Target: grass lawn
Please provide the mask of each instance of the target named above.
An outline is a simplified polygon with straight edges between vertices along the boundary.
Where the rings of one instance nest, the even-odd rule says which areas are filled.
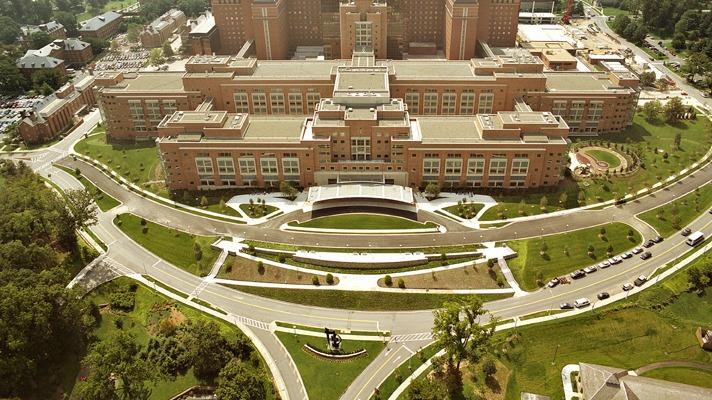
[[[443,208],[444,210],[454,215],[458,216],[462,218],[470,219],[474,217],[485,205],[481,203],[465,203],[461,205],[455,205]]]
[[[278,208],[270,205],[254,204],[244,203],[239,205],[240,209],[247,215],[251,218],[259,218],[270,214],[274,212],[279,210]]]
[[[612,7],[603,7],[603,11],[604,15],[608,16],[615,17],[619,15],[630,15],[630,11]]]
[[[145,189],[164,197],[169,197],[164,181],[164,173],[159,157],[158,150],[154,143],[133,145],[126,145],[110,144],[106,142],[106,134],[103,128],[97,128],[96,132],[101,132],[84,139],[77,143],[75,148],[77,152],[95,159],[107,165],[123,177]]]
[[[712,205],[712,184],[708,184],[700,187],[694,192],[688,194],[670,203],[645,212],[639,215],[639,218],[651,225],[663,236],[669,236],[684,227],[702,213],[706,212]],[[674,216],[677,212],[677,218]]]
[[[324,400],[337,400],[345,392],[349,385],[384,348],[382,341],[353,341],[343,340],[342,347],[347,353],[363,349],[367,349],[367,355],[347,361],[333,361],[321,359],[303,350],[304,343],[308,343],[313,346],[324,349],[326,344],[324,339],[315,337],[294,335],[286,332],[275,332],[290,354],[302,378],[309,398]]]
[[[641,376],[674,382],[709,388],[712,388],[712,371],[708,370],[679,367],[670,367],[652,370],[642,374]]]
[[[243,292],[287,302],[320,307],[358,310],[381,311],[399,311],[433,309],[440,308],[445,301],[458,301],[471,296],[469,295],[445,294],[419,294],[391,292],[360,292],[333,290],[318,290],[280,289],[225,285]],[[511,294],[497,294],[495,295],[479,295],[484,301],[491,301],[511,297]]]
[[[247,245],[252,245],[257,248],[293,251],[300,250],[304,250],[320,252],[352,252],[356,251],[363,252],[394,253],[411,252],[423,252],[427,254],[446,254],[464,252],[474,252],[483,247],[478,243],[447,246],[436,246],[417,248],[365,248],[341,247],[296,246],[292,244],[269,242],[254,240],[245,240],[243,243]]]
[[[507,355],[501,360],[514,372],[507,387],[506,399],[519,399],[521,390],[563,399],[560,371],[564,365],[579,362],[593,363],[629,369],[634,369],[656,362],[672,360],[712,363],[712,354],[701,349],[693,333],[697,327],[709,323],[709,317],[712,313],[712,290],[702,297],[685,291],[688,287],[686,273],[682,272],[663,280],[660,285],[633,296],[624,302],[617,303],[594,314],[588,313],[578,317],[521,327],[517,331],[519,338],[512,346],[507,348]],[[690,382],[695,382],[700,375],[682,371],[673,374]],[[691,265],[700,265],[712,261],[711,252]],[[673,302],[665,306],[662,299]],[[672,294],[680,294],[676,300],[672,298]]]
[[[102,12],[113,11],[125,8],[135,3],[139,0],[109,0],[105,6],[103,7]],[[82,13],[76,15],[77,21],[80,22],[90,19],[94,16],[89,10],[88,4],[86,6],[86,11]]]
[[[119,329],[116,325],[121,324],[122,330],[133,334],[138,344],[145,346],[162,319],[170,317],[175,321],[196,320],[201,319],[212,320],[218,324],[222,333],[228,337],[235,336],[238,332],[237,328],[222,321],[202,313],[188,306],[176,303],[144,286],[139,284],[135,294],[135,308],[129,312],[123,312],[103,310],[99,324],[92,333],[96,336],[97,340],[104,340]],[[151,400],[161,400],[170,398],[190,387],[200,383],[190,369],[186,374],[177,376],[175,380],[160,380],[152,383]],[[109,294],[119,286],[135,282],[125,277],[121,277],[99,287],[88,295],[89,300],[97,304],[104,304],[108,302]],[[275,398],[270,387],[267,391],[269,400]],[[261,364],[256,367],[268,375],[265,366]],[[252,363],[245,363],[246,366],[251,367]]]
[[[197,236],[173,229],[148,221],[144,227],[141,223],[142,219],[132,214],[121,214],[115,218],[114,222],[124,233],[157,256],[178,267],[196,275],[204,276],[208,274],[218,256],[219,252],[211,248],[210,244],[216,239],[215,237]],[[202,257],[197,261],[194,249],[195,244],[199,245],[202,251]],[[147,228],[146,233],[142,231]]]
[[[398,279],[402,279],[405,283],[406,288],[417,289],[467,289],[498,288],[498,278],[501,278],[504,287],[508,287],[506,280],[501,275],[497,266],[489,272],[487,266],[483,264],[479,264],[474,266],[470,266],[442,271],[425,273],[417,275],[410,275],[399,278],[394,278],[392,287],[396,287]],[[379,286],[387,288],[382,277],[378,282]]]
[[[228,256],[218,275],[218,278],[246,281],[295,284],[312,285],[312,280],[314,275],[293,270],[274,266],[267,264],[263,264],[261,271],[258,267],[258,263],[243,257]],[[325,280],[325,276],[318,275],[321,284],[326,284]],[[334,284],[338,283],[338,278],[334,278]]]
[[[608,164],[608,168],[617,168],[622,164],[617,156],[606,150],[592,149],[590,150],[586,150],[585,153],[595,158],[596,160],[604,162]]]
[[[99,189],[91,182],[82,175],[81,174],[77,175],[76,172],[69,168],[58,165],[54,166],[61,169],[73,176],[83,185],[88,192],[92,194],[97,205],[101,210],[105,212],[121,204],[120,202]]]
[[[607,178],[589,179],[577,182],[567,178],[553,191],[527,193],[514,196],[493,196],[500,204],[487,210],[480,219],[484,221],[538,214],[542,212],[539,207],[542,196],[547,196],[548,202],[546,212],[578,207],[579,192],[583,194],[587,205],[613,199],[616,194],[634,193],[643,188],[652,186],[659,177],[663,179],[685,168],[701,158],[712,143],[712,137],[709,133],[710,121],[702,117],[692,121],[681,121],[673,126],[659,121],[649,122],[640,114],[635,114],[633,125],[623,132],[601,135],[593,141],[597,146],[599,141],[603,141],[604,147],[606,142],[629,149],[637,149],[640,153],[644,167],[630,177],[622,177],[612,176]],[[680,150],[674,148],[674,136],[679,132],[682,137]],[[565,201],[560,202],[562,192],[567,194]],[[578,143],[584,145],[589,144],[587,139]],[[665,151],[669,156],[667,160],[662,157]]]
[[[540,278],[543,283],[554,277],[567,274],[575,270],[598,262],[608,258],[607,249],[610,244],[615,255],[636,246],[641,240],[641,235],[634,229],[632,238],[628,240],[627,235],[631,227],[621,223],[612,223],[604,225],[555,235],[505,242],[508,246],[518,253],[517,257],[507,261],[517,281],[524,290],[533,290],[537,288],[537,277],[540,273]],[[594,247],[594,257],[588,256],[587,251],[589,244]],[[544,242],[548,248],[543,257],[540,253]],[[601,227],[606,229],[605,237],[599,237]]]
[[[377,214],[367,214],[356,213],[352,214],[345,214],[322,217],[299,223],[292,222],[288,224],[291,226],[307,228],[332,229],[361,230],[377,230],[400,229],[418,229],[435,228],[438,226],[432,222],[423,223],[399,217]]]

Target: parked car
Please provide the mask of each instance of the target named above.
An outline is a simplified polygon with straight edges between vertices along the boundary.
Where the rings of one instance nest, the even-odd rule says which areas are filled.
[[[643,252],[643,249],[640,247],[635,247],[631,252],[634,254],[638,254]]]
[[[663,237],[658,235],[659,236],[654,237],[652,240],[656,243],[660,243],[664,240]]]
[[[559,278],[554,278],[548,282],[547,286],[550,288],[552,288],[560,284],[560,282]]]
[[[622,259],[620,257],[616,256],[613,257],[608,260],[612,263],[610,264],[617,264],[622,262]]]
[[[603,300],[609,298],[610,296],[611,295],[607,292],[602,292],[598,294],[597,297],[599,300]]]
[[[641,286],[647,281],[647,277],[644,275],[640,275],[639,277],[634,280],[635,287],[636,286]]]
[[[647,248],[652,247],[655,243],[652,239],[651,240],[647,240],[642,246],[645,248]]]
[[[574,279],[579,279],[583,277],[585,277],[586,273],[581,269],[570,273],[571,278]]]
[[[684,236],[689,236],[692,232],[690,228],[686,228],[681,231],[681,235]]]
[[[597,271],[597,267],[595,266],[589,266],[583,269],[586,274],[589,274]]]
[[[600,263],[606,266],[604,267],[608,267],[612,265],[610,261],[611,260],[605,260]]]
[[[712,214],[712,209],[710,209],[709,212],[709,214]]]
[[[606,264],[602,262],[597,265],[598,268],[603,269],[607,268],[611,265],[610,264]]]
[[[629,291],[633,289],[634,287],[634,285],[630,283],[627,283],[622,286],[623,291]]]
[[[573,305],[571,303],[565,302],[560,304],[560,309],[573,309]]]
[[[620,257],[624,259],[632,258],[633,254],[632,252],[624,252]]]
[[[646,251],[646,252],[640,255],[640,257],[642,260],[646,260],[652,257],[652,253],[648,251]]]
[[[582,308],[590,305],[590,302],[588,298],[580,298],[576,300],[575,299],[574,306],[577,308]]]

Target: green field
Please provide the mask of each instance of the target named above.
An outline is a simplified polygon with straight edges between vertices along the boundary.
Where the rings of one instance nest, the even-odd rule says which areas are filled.
[[[106,143],[106,135],[102,128],[97,128],[98,134],[90,136],[77,143],[75,148],[77,152],[95,159],[106,165],[128,180],[146,189],[164,197],[169,197],[165,186],[162,166],[159,159],[158,150],[154,143],[137,145],[119,145]]]
[[[149,288],[139,284],[136,292],[134,309],[129,312],[112,312],[102,313],[100,321],[93,333],[98,340],[104,340],[119,329],[119,323],[123,330],[133,334],[140,345],[145,346],[155,330],[158,320],[165,311],[161,309],[171,304],[178,313],[188,319],[193,320],[203,319],[215,322],[219,325],[222,333],[229,337],[237,334],[237,328],[222,321],[202,313],[190,307],[174,302],[160,294],[155,293]],[[175,396],[184,390],[198,384],[204,384],[208,382],[199,382],[190,369],[186,374],[177,376],[175,380],[160,380],[152,384],[151,400],[163,400]],[[88,295],[88,299],[97,304],[104,304],[108,302],[109,294],[118,286],[135,282],[127,277],[120,277],[113,281],[103,285],[93,291]],[[268,374],[262,363],[256,367]],[[268,398],[274,398],[271,389],[267,389]],[[250,362],[244,365],[252,365]]]
[[[542,196],[546,196],[548,200],[547,212],[578,207],[579,193],[583,193],[586,205],[613,199],[616,194],[621,195],[637,192],[658,182],[658,177],[663,179],[686,168],[703,156],[712,143],[712,136],[708,133],[711,125],[708,119],[701,117],[696,120],[684,121],[671,125],[658,121],[649,122],[642,114],[636,114],[632,126],[619,133],[603,134],[591,144],[598,145],[608,143],[629,149],[637,149],[640,153],[644,167],[630,177],[611,176],[606,178],[588,179],[578,182],[567,177],[555,191],[522,194],[514,196],[493,196],[499,204],[487,210],[480,219],[484,221],[538,214],[542,212],[539,207]],[[682,134],[680,150],[674,148],[674,137],[677,132]],[[567,195],[565,201],[560,203],[561,195],[564,191]],[[575,144],[582,146],[590,143],[585,140]],[[663,156],[665,152],[669,153],[667,160]]]
[[[709,388],[712,388],[712,371],[708,370],[678,367],[669,367],[652,370],[642,374],[641,376],[674,382]]]
[[[687,225],[702,213],[706,212],[712,205],[712,184],[708,184],[700,187],[695,191],[684,196],[666,205],[639,214],[639,218],[651,225],[663,236],[670,236]],[[661,218],[658,218],[658,214],[662,212]]]
[[[65,171],[77,179],[85,188],[88,192],[92,194],[97,205],[101,210],[105,212],[121,204],[120,202],[99,189],[91,182],[82,175],[81,174],[77,175],[76,172],[69,168],[55,164],[54,166]]]
[[[317,218],[301,223],[293,222],[288,224],[291,226],[306,228],[331,229],[358,230],[362,230],[417,229],[437,228],[436,224],[429,222],[423,223],[399,217],[377,214],[367,214],[356,213],[352,214],[344,214]]]
[[[445,301],[458,301],[472,296],[470,295],[444,294],[422,294],[390,292],[360,292],[336,290],[311,290],[266,288],[247,286],[239,286],[225,285],[246,293],[287,302],[318,307],[333,308],[352,310],[381,311],[402,311],[423,310],[440,308]],[[512,294],[488,294],[477,296],[486,301],[492,301],[510,297]]]
[[[485,205],[481,203],[466,203],[461,205],[460,204],[447,207],[444,208],[444,210],[454,215],[458,216],[462,218],[467,218],[469,213],[473,218]]]
[[[119,10],[127,7],[138,2],[138,0],[109,0],[102,10],[103,12]],[[80,22],[92,18],[94,15],[90,13],[88,5],[86,7],[86,11],[82,13],[76,15],[77,21]]]
[[[301,376],[309,398],[324,400],[337,400],[346,390],[351,383],[371,362],[384,348],[384,344],[380,341],[352,341],[344,340],[341,347],[347,352],[352,352],[361,349],[367,349],[367,355],[348,361],[333,361],[321,359],[303,350],[303,345],[307,343],[318,348],[326,349],[325,338],[306,336],[297,336],[284,332],[275,332],[290,354]]]
[[[630,11],[612,7],[603,7],[603,11],[604,15],[612,17],[615,17],[619,15],[630,15]]]
[[[618,168],[621,164],[621,163],[618,157],[610,152],[605,150],[595,149],[585,150],[585,153],[593,157],[597,160],[607,163],[609,169]]]
[[[211,243],[215,241],[216,237],[197,236],[173,229],[148,221],[144,227],[141,223],[142,219],[132,214],[121,214],[115,218],[114,223],[127,235],[139,244],[159,257],[176,266],[193,274],[201,276],[206,276],[220,253],[210,247]],[[201,247],[202,257],[197,261],[194,247],[196,243]],[[148,231],[143,232],[145,226]]]
[[[546,283],[550,279],[596,263],[608,258],[607,249],[610,244],[613,248],[614,254],[618,254],[639,244],[642,236],[634,229],[632,239],[627,238],[628,231],[633,229],[629,226],[621,223],[613,223],[604,225],[555,235],[506,242],[507,245],[517,252],[517,257],[507,261],[517,281],[524,290],[533,290],[537,288],[537,276],[540,272],[542,283]],[[594,257],[590,257],[587,253],[589,244],[594,247]],[[548,248],[544,255],[539,255],[544,242]],[[600,228],[605,228],[606,232],[604,238],[599,237]]]

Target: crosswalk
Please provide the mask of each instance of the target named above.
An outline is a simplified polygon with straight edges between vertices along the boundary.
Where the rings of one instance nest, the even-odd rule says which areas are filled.
[[[401,335],[395,335],[391,337],[390,342],[393,343],[416,342],[421,341],[431,341],[433,338],[432,333],[428,332],[424,332],[422,333],[417,333]]]
[[[207,287],[210,282],[209,280],[205,279],[201,281],[201,282],[189,295],[189,300],[200,295],[201,292]]]
[[[240,323],[250,327],[268,331],[270,330],[270,324],[266,323],[262,321],[255,320],[250,318],[238,315],[231,314],[231,316],[235,321],[236,323]]]

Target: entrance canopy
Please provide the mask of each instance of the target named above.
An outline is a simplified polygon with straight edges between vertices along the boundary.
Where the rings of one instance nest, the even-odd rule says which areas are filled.
[[[415,204],[413,192],[411,188],[395,185],[371,183],[341,183],[341,184],[311,187],[308,194],[307,203],[314,204],[336,200],[359,199],[367,199],[384,201],[401,203],[411,205]]]

